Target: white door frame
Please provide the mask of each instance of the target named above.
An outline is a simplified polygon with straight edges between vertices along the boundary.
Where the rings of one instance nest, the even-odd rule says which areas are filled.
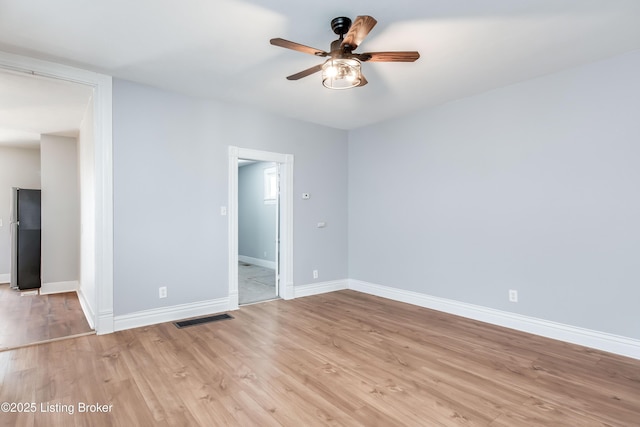
[[[229,156],[228,233],[229,247],[228,251],[229,263],[228,267],[229,291],[229,310],[239,309],[238,283],[238,158],[260,161],[279,163],[280,177],[280,274],[279,281],[280,285],[279,296],[284,299],[294,299],[293,285],[293,155],[241,148],[230,145],[228,152]]]
[[[95,297],[81,305],[88,321],[99,335],[114,332],[113,315],[113,173],[112,150],[112,77],[76,68],[41,60],[7,53],[0,51],[0,68],[83,84],[93,88],[94,130],[94,153],[93,164],[89,166],[94,176],[93,186],[95,202],[95,220],[94,259],[90,260],[94,267],[92,279],[95,285]]]
[[[275,251],[274,255],[275,263],[275,286],[276,296],[280,296],[281,292],[280,291],[281,288],[280,283],[280,202],[281,204],[280,189],[281,185],[280,183],[281,167],[281,163],[275,163],[276,175],[276,194],[275,217],[276,215],[275,224]]]

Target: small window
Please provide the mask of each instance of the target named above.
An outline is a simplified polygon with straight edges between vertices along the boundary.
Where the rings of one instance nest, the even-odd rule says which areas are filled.
[[[264,169],[264,204],[275,204],[276,202],[278,189],[277,180],[277,172],[276,167],[272,167]]]

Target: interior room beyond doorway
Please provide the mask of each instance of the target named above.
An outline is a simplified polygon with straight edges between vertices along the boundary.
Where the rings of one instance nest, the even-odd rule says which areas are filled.
[[[279,297],[278,286],[278,242],[279,238],[278,223],[279,212],[278,181],[278,163],[261,161],[239,160],[238,167],[238,286],[239,304],[248,304],[273,299]]]

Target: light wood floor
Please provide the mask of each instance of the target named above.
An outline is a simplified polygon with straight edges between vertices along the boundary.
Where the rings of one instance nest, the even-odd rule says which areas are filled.
[[[61,338],[92,331],[83,313],[76,292],[45,295],[21,296],[19,291],[12,290],[8,284],[0,284],[0,351],[43,341]]]
[[[0,413],[2,426],[62,425],[67,426],[206,426],[229,425],[256,426],[307,426],[324,425],[369,426],[640,426],[640,361],[534,336],[351,291],[342,291],[288,301],[278,300],[246,306],[232,313],[235,319],[180,329],[169,323],[99,336],[89,336],[0,353],[0,402],[29,402],[73,406],[74,414],[56,412],[28,414]],[[79,402],[112,405],[109,413],[78,413]]]

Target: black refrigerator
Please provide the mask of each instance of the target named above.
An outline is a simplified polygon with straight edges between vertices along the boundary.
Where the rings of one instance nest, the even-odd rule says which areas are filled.
[[[20,290],[41,288],[41,190],[14,188],[12,189],[11,232],[11,287]]]

